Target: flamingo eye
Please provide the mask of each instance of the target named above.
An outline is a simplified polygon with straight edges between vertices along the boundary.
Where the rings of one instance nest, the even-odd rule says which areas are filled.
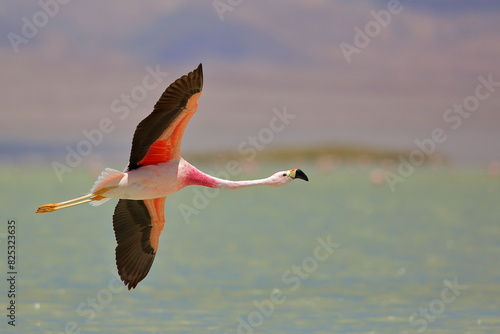
[[[288,174],[284,173],[283,172],[282,176],[286,176]]]

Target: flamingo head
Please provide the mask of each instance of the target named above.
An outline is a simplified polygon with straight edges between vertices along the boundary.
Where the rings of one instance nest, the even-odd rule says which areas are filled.
[[[279,186],[281,186],[287,184],[295,179],[301,179],[307,181],[309,181],[307,176],[306,175],[302,170],[298,169],[292,169],[284,171],[280,171],[274,174],[270,177],[271,182],[272,180],[272,185]]]

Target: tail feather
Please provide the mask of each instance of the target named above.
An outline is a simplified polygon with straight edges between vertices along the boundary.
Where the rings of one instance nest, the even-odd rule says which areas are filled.
[[[106,168],[101,174],[93,186],[89,194],[77,198],[62,202],[56,203],[48,203],[39,207],[36,212],[39,213],[50,212],[90,202],[94,207],[102,204],[109,200],[104,194],[105,192],[118,186],[125,173],[114,169]]]
[[[90,192],[94,194],[99,194],[99,191],[106,188],[116,187],[125,174],[126,173],[110,168],[106,168],[101,174],[91,189]],[[99,205],[103,203],[103,201],[96,201],[94,202],[101,202],[94,205]]]

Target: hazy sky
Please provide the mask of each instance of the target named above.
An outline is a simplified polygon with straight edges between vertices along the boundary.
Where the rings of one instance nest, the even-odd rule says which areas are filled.
[[[25,2],[0,2],[0,55],[1,63],[0,92],[1,110],[0,155],[12,159],[14,152],[66,155],[66,145],[75,148],[91,133],[98,142],[92,150],[96,155],[110,150],[128,152],[136,124],[149,113],[161,93],[172,81],[203,63],[206,82],[199,109],[186,131],[183,148],[189,152],[222,148],[233,150],[271,126],[277,111],[291,116],[283,127],[276,127],[266,146],[305,145],[329,143],[363,144],[379,147],[417,149],[417,142],[433,142],[437,149],[459,162],[487,163],[500,158],[500,1],[408,1],[332,1],[328,0],[302,1],[94,1],[42,0]],[[432,137],[436,129],[444,130],[440,140]]]

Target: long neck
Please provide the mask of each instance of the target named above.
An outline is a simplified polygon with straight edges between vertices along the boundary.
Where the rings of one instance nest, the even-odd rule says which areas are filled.
[[[235,181],[227,180],[215,177],[202,172],[193,166],[189,164],[186,169],[185,181],[185,185],[199,185],[208,187],[212,188],[227,189],[236,189],[260,185],[274,185],[270,178],[259,179],[253,180],[249,180]]]
[[[269,179],[268,178],[252,180],[231,181],[231,180],[220,179],[215,177],[209,176],[215,181],[216,187],[216,188],[223,189],[236,189],[254,186],[261,185],[273,185]]]

